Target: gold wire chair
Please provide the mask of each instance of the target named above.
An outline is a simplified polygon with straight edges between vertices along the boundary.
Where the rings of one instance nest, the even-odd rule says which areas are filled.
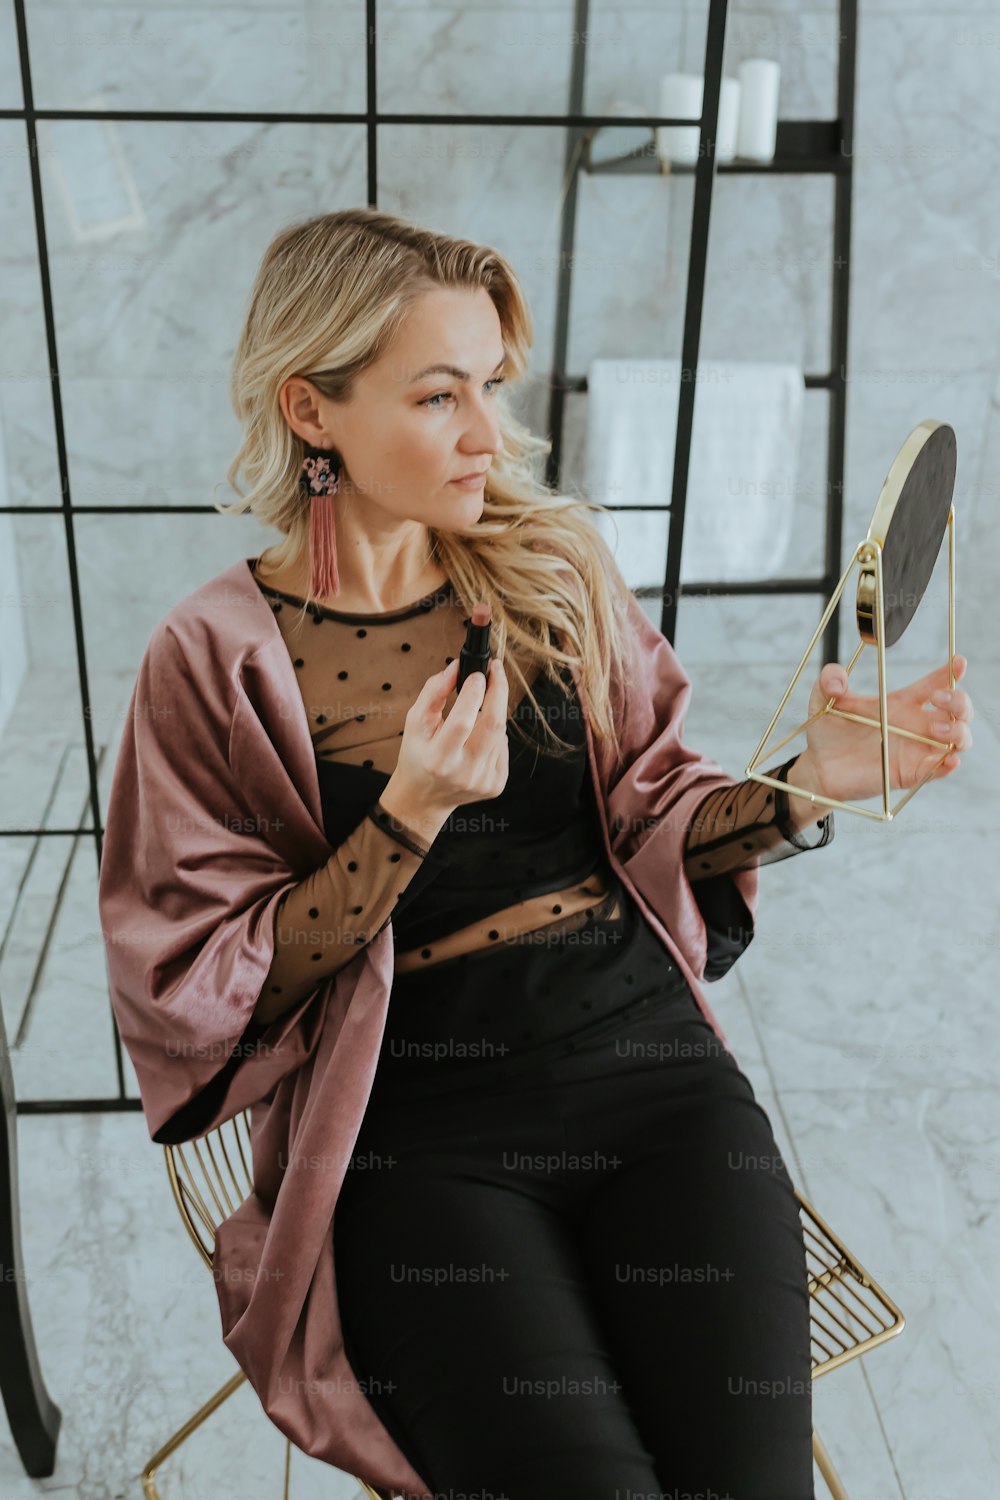
[[[899,1308],[796,1189],[803,1226],[811,1312],[811,1375],[814,1380],[903,1331],[905,1320]],[[195,1141],[164,1147],[168,1175],[179,1211],[190,1235],[207,1266],[212,1269],[216,1230],[252,1191],[250,1124],[247,1110]],[[145,1500],[160,1500],[154,1477],[162,1463],[236,1391],[247,1377],[240,1369],[155,1453],[141,1473]],[[813,1428],[813,1456],[833,1500],[849,1500],[819,1433]],[[354,1475],[362,1492],[374,1500],[393,1500],[392,1493],[384,1493]],[[289,1500],[291,1440],[286,1438],[283,1500]]]
[[[222,1221],[232,1215],[253,1189],[249,1110],[245,1110],[206,1135],[189,1143],[164,1146],[167,1171],[177,1206],[189,1234],[206,1265],[212,1270],[216,1230]],[[152,1457],[142,1471],[142,1485],[147,1500],[160,1500],[154,1476],[160,1467],[247,1379],[245,1372],[239,1369]],[[291,1440],[286,1438],[284,1467],[283,1500],[289,1500],[291,1457]],[[384,1500],[384,1496],[355,1475],[362,1492],[376,1500]]]

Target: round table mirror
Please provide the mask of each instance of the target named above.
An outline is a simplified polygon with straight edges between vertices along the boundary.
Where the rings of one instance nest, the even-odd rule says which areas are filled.
[[[914,428],[900,448],[883,484],[866,540],[880,542],[886,648],[897,643],[912,619],[927,587],[947,528],[955,481],[957,448],[955,431],[946,423],[928,419]],[[856,603],[857,624],[862,641],[877,645],[876,575],[874,561],[861,564]]]

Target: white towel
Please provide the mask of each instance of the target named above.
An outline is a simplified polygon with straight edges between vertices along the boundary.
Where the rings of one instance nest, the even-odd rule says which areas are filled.
[[[786,555],[791,535],[804,389],[802,369],[790,363],[703,361],[698,369],[680,574],[681,582],[774,577]],[[658,505],[670,504],[677,420],[680,360],[598,359],[589,366],[585,490],[587,498],[602,504]],[[670,514],[662,511],[648,515],[636,511],[592,516],[631,588],[663,585]]]

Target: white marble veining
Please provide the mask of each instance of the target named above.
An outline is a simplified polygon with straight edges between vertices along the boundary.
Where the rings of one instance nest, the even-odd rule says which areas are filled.
[[[994,0],[868,0],[860,7],[852,238],[843,563],[864,535],[887,468],[910,428],[929,415],[957,429],[958,650],[968,657],[976,744],[955,776],[925,788],[889,826],[839,813],[834,844],[764,869],[756,939],[729,976],[706,990],[801,1190],[904,1309],[902,1336],[816,1383],[815,1418],[854,1500],[949,1500],[993,1493],[998,1466],[998,1130],[995,966],[1000,698],[997,513],[1000,467],[1000,198],[996,186],[1000,50]],[[239,438],[226,383],[244,301],[262,251],[282,223],[366,200],[367,143],[363,124],[42,121],[40,163],[72,499],[76,504],[193,506],[230,498],[224,475]],[[138,1494],[141,1463],[236,1367],[220,1341],[215,1291],[177,1217],[162,1160],[139,1114],[22,1116],[19,1171],[29,1291],[45,1378],[64,1415],[55,1475],[29,1482],[0,1421],[0,1492],[16,1500],[45,1491],[95,1500]],[[0,994],[21,1098],[84,1098],[116,1091],[92,836],[37,837],[35,830],[92,826],[65,528],[62,516],[13,515],[20,592],[0,604],[24,610],[32,661],[0,759],[0,885]],[[36,105],[42,108],[295,111],[365,109],[364,7],[359,0],[32,4],[26,5]],[[532,370],[518,409],[539,432],[547,424],[565,138],[559,128],[388,125],[378,131],[379,206],[499,247],[521,276],[536,326]],[[827,178],[716,178],[700,358],[792,358],[809,372],[828,365],[831,182]],[[275,538],[247,516],[107,514],[73,520],[101,811],[139,657],[154,625],[179,596]],[[396,2],[378,6],[378,107],[385,111],[559,113],[565,108],[571,61],[571,4]],[[568,365],[581,375],[592,358],[677,356],[682,335],[692,200],[690,177],[580,177]],[[694,683],[685,737],[740,776],[820,616],[820,598],[682,599],[675,646]],[[5,214],[0,392],[5,504],[54,505],[59,485],[24,122],[0,119],[0,178]],[[602,1],[591,6],[584,107],[597,112],[622,99],[653,110],[661,73],[701,67],[707,6]],[[723,71],[756,54],[782,62],[781,118],[828,117],[835,109],[836,3],[733,0]],[[279,1494],[284,1442],[245,1387],[163,1472],[164,1498]],[[827,398],[806,395],[793,541],[783,572],[815,574],[822,566]],[[947,652],[945,549],[925,599],[890,660],[890,689],[939,666]],[[352,1497],[353,1481],[295,1453],[293,1496]],[[587,421],[587,395],[567,397],[562,478],[578,483]],[[11,7],[0,13],[0,108],[22,106]],[[874,692],[874,652],[865,652],[852,685]],[[842,661],[853,648],[850,583],[842,609]],[[796,724],[820,663],[818,653],[798,686]]]

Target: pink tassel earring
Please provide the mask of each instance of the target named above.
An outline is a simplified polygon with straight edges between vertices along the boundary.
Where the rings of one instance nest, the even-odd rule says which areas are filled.
[[[310,593],[317,599],[339,594],[340,586],[337,562],[333,503],[338,491],[342,461],[335,451],[306,445],[306,453],[302,464],[299,484],[310,503],[309,544],[311,569]]]

